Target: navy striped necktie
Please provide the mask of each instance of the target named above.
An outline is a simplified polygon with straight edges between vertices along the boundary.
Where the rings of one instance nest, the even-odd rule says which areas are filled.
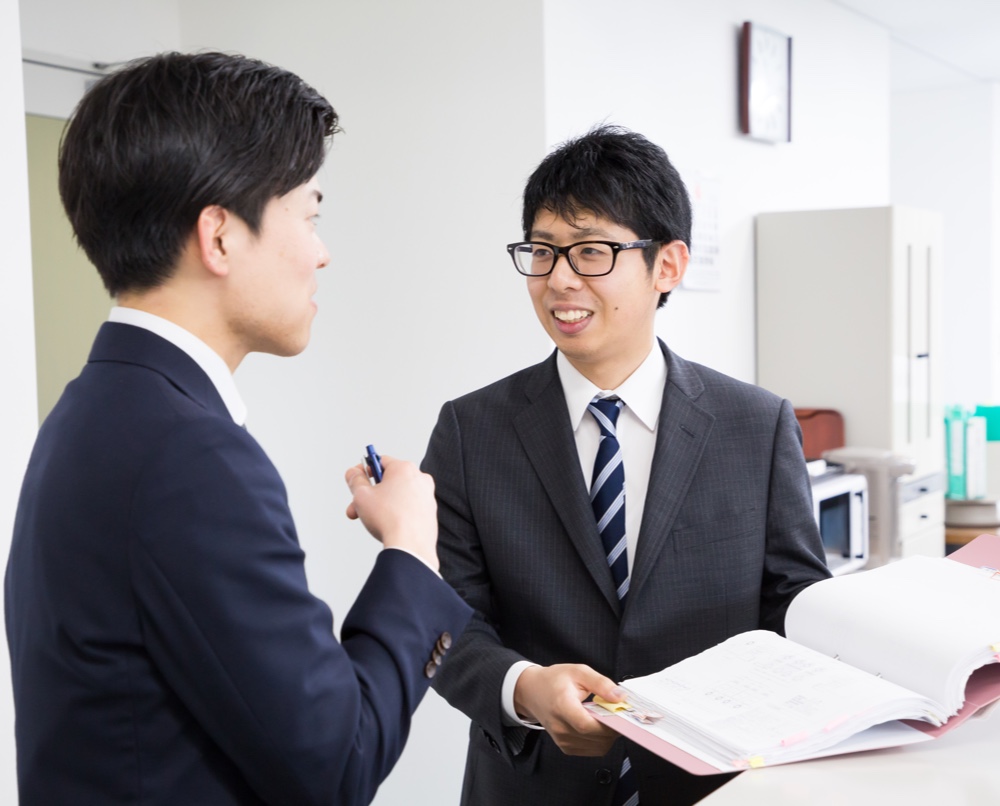
[[[617,421],[624,403],[619,397],[594,398],[587,408],[600,426],[601,437],[595,462],[591,487],[591,501],[605,553],[619,599],[624,604],[627,599],[629,584],[625,516],[625,479],[621,448],[617,436]],[[638,806],[639,801],[636,781],[627,755],[623,762],[612,806]]]
[[[601,399],[595,398],[588,408],[600,427],[601,437],[595,461],[590,494],[591,502],[607,560],[619,599],[624,605],[628,592],[628,566],[625,521],[625,478],[620,445],[617,436],[617,420],[624,403],[617,396]]]

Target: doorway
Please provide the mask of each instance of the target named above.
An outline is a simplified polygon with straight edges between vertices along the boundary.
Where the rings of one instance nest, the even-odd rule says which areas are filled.
[[[58,151],[65,120],[28,114],[26,120],[33,278],[34,310],[39,424],[44,420],[61,395],[66,384],[78,375],[86,362],[91,344],[99,326],[106,319],[112,303],[95,268],[75,242],[71,226],[63,210],[58,191]]]

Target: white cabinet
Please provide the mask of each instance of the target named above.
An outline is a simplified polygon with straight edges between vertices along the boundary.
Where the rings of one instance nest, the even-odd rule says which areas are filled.
[[[943,405],[940,381],[941,216],[936,213],[896,207],[760,214],[756,221],[757,383],[790,400],[796,408],[833,408],[842,412],[847,446],[882,449],[913,459],[915,472],[900,483],[930,479],[926,500],[901,502],[898,540],[920,554],[943,552],[943,492],[936,480],[944,464]],[[909,510],[920,510],[920,516],[911,522]]]

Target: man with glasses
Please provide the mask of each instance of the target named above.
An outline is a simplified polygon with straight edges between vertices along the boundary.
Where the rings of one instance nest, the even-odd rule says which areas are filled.
[[[435,690],[473,719],[462,803],[474,806],[693,803],[726,780],[725,776],[696,778],[624,740],[590,715],[580,703],[592,693],[619,700],[614,682],[656,671],[744,631],[763,627],[782,632],[785,609],[800,589],[829,575],[815,522],[797,423],[790,402],[677,356],[654,336],[654,316],[686,272],[690,234],[690,204],[682,181],[662,149],[634,132],[603,126],[558,148],[543,161],[526,183],[523,208],[524,240],[506,247],[556,351],[546,361],[444,405],[422,467],[436,478],[442,573],[477,612],[435,679]]]

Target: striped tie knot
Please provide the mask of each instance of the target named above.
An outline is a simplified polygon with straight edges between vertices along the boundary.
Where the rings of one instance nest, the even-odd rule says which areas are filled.
[[[616,432],[617,420],[623,405],[623,401],[615,396],[604,398],[594,398],[589,405],[588,409],[599,425],[602,438],[610,436],[617,438]]]

